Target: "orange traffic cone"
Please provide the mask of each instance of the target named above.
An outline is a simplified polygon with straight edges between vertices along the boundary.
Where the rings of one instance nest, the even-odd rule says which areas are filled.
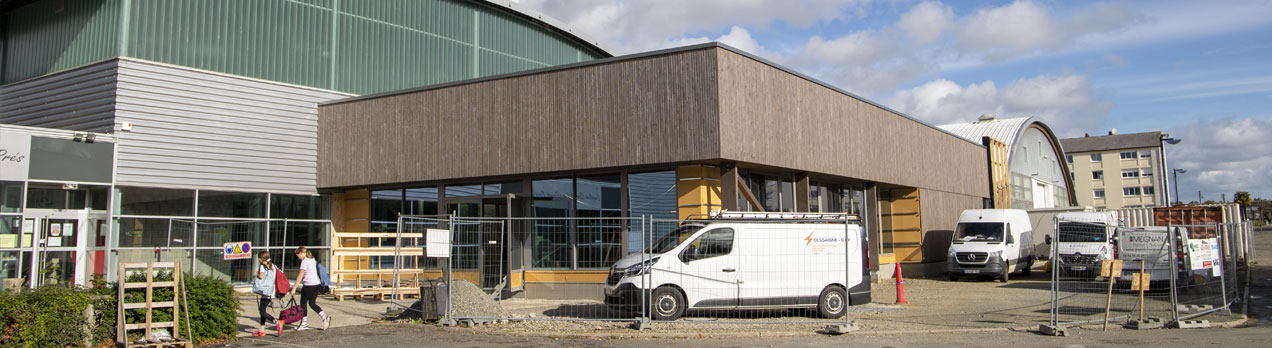
[[[900,267],[899,263],[895,263],[896,295],[896,304],[908,304],[905,297],[901,267]]]

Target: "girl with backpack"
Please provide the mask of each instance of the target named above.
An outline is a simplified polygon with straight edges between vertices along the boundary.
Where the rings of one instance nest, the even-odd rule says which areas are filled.
[[[329,329],[331,317],[323,311],[316,302],[317,297],[324,287],[319,275],[319,268],[317,262],[312,256],[307,249],[303,247],[298,247],[295,252],[296,257],[300,260],[300,270],[295,284],[292,289],[293,292],[299,290],[301,298],[300,306],[304,309],[305,318],[303,318],[300,325],[296,330],[308,330],[307,320],[308,308],[311,308],[319,314],[323,321],[323,330]]]
[[[265,336],[266,321],[271,321],[279,337],[282,333],[283,323],[275,318],[266,311],[274,298],[281,298],[283,294],[280,289],[276,287],[276,278],[279,270],[273,265],[270,259],[270,255],[268,251],[263,251],[258,254],[258,259],[259,265],[258,269],[257,280],[254,282],[253,291],[259,295],[258,300],[258,309],[260,317],[260,327],[256,331],[252,333],[252,336]]]

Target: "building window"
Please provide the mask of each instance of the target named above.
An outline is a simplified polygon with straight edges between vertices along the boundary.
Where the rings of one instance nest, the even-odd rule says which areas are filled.
[[[577,222],[577,248],[579,268],[604,268],[610,266],[625,254],[622,250],[622,233],[623,229],[622,210],[622,189],[619,175],[605,175],[603,176],[579,177],[576,181],[576,214],[580,218]]]
[[[271,198],[270,212],[271,218],[300,219],[310,219],[317,220],[330,218],[330,207],[329,196],[310,196],[273,194]],[[300,245],[315,245],[313,244],[297,244]]]
[[[1092,179],[1095,180],[1101,180],[1104,178],[1102,170],[1098,170],[1096,171],[1092,171]]]
[[[1073,163],[1073,156],[1071,155],[1065,155],[1066,161],[1068,163]]]
[[[1146,177],[1150,177],[1153,176],[1153,172],[1152,168],[1141,168],[1140,171],[1140,176]]]
[[[573,216],[572,210],[574,193],[572,178],[538,180],[532,181],[532,214],[536,217],[532,242],[532,266],[538,268],[558,268],[567,269],[572,267],[573,254],[571,230],[572,220],[568,218]]]
[[[1155,192],[1154,187],[1150,186],[1145,186],[1141,188],[1141,190],[1143,195],[1153,195]]]
[[[1126,187],[1128,188],[1123,188],[1123,196],[1139,196],[1141,191],[1139,187]]]
[[[403,208],[403,214],[408,215],[436,215],[440,214],[438,204],[438,191],[437,187],[424,187],[420,188],[409,188],[405,190],[405,200]]]
[[[1151,158],[1152,152],[1153,151],[1147,150],[1142,150],[1144,151],[1140,151],[1140,158],[1144,158],[1146,159]]]
[[[1102,154],[1098,153],[1094,153],[1090,155],[1091,162],[1098,162],[1102,161]]]
[[[1121,175],[1122,178],[1138,178],[1140,173],[1138,169],[1130,169],[1128,170],[1122,170]]]
[[[678,217],[676,182],[677,182],[676,171],[665,171],[628,174],[627,185],[628,216],[635,217],[649,216],[660,221],[676,221]],[[659,229],[654,229],[654,236],[643,236],[638,228],[631,228],[628,233],[628,245],[627,249],[629,253],[636,252],[642,249],[644,245],[660,238],[665,234],[671,232],[671,228]],[[642,241],[642,237],[651,239]]]
[[[380,190],[378,191],[372,191],[370,197],[370,232],[397,232],[397,220],[402,210],[403,190]]]
[[[1105,198],[1105,190],[1103,189],[1094,189],[1093,194],[1094,198]]]
[[[9,213],[17,213],[21,212],[24,190],[24,183],[17,181],[0,181],[0,212]]]
[[[1137,152],[1135,151],[1127,151],[1125,152],[1121,152],[1120,154],[1120,158],[1123,159],[1136,159],[1137,157]]]
[[[247,218],[266,218],[267,194],[261,193],[227,192],[205,191],[200,190],[198,194],[198,216]]]

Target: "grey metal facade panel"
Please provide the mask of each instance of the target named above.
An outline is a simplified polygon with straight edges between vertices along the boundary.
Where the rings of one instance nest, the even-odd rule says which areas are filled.
[[[113,119],[117,62],[113,60],[90,65],[75,69],[0,86],[0,123],[81,131],[102,132],[110,132],[113,127]]]
[[[708,48],[549,70],[542,74],[521,74],[324,105],[320,110],[319,153],[319,188],[334,188],[641,165],[715,159],[719,157],[714,53]]]
[[[119,140],[116,180],[118,185],[178,187],[242,191],[264,191],[284,193],[315,193],[316,170],[317,103],[349,97],[349,94],[288,85],[138,60],[124,59],[119,62],[116,113],[117,122],[133,122],[133,130],[117,132]]]
[[[986,148],[943,130],[931,126],[756,59],[727,49],[717,49],[719,56],[719,88],[721,157],[742,162],[826,174],[903,186],[937,190],[979,197],[989,197]]]

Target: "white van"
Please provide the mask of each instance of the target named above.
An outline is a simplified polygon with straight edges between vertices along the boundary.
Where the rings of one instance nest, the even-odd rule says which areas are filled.
[[[1114,212],[1065,212],[1057,215],[1057,228],[1054,240],[1057,252],[1055,265],[1065,277],[1086,278],[1093,279],[1099,277],[1101,264],[1103,260],[1116,258],[1117,253],[1114,241],[1117,228],[1117,219]],[[1048,235],[1048,244],[1054,241]]]
[[[963,211],[959,219],[952,239],[948,257],[948,268],[950,280],[958,280],[958,276],[992,276],[1006,283],[1009,278],[1009,273],[1019,271],[1024,275],[1029,275],[1034,259],[1032,235],[1032,226],[1026,211],[1017,209],[975,209]]]
[[[1123,260],[1123,273],[1119,281],[1130,281],[1133,274],[1139,273],[1141,268],[1140,261],[1144,261],[1145,272],[1150,274],[1150,279],[1154,282],[1169,281],[1172,268],[1176,270],[1178,279],[1185,280],[1189,279],[1186,264],[1189,257],[1186,245],[1189,237],[1186,229],[1181,227],[1173,227],[1177,245],[1171,250],[1170,242],[1167,238],[1168,227],[1160,226],[1150,226],[1125,229],[1119,233],[1117,240],[1118,259]],[[1171,266],[1172,251],[1175,255],[1175,266]]]
[[[856,223],[813,223],[765,222],[734,220],[685,225],[658,240],[645,252],[628,255],[614,264],[606,281],[605,294],[607,304],[625,310],[639,310],[643,291],[648,290],[651,317],[656,320],[673,320],[685,314],[687,310],[717,310],[767,308],[816,308],[820,315],[830,318],[843,317],[847,306],[870,303],[869,272],[864,230]]]

